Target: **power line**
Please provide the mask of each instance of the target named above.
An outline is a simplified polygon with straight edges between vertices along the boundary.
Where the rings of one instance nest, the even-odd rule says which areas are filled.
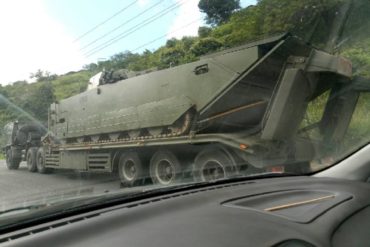
[[[162,11],[161,11],[147,19],[135,26],[116,36],[92,49],[84,54],[85,56],[89,57],[94,54],[117,42],[122,39],[135,32],[147,25],[160,18],[171,12],[173,10],[179,7],[185,3],[183,1],[182,3],[178,3],[169,7]]]
[[[145,10],[141,12],[135,16],[131,18],[127,21],[114,28],[96,39],[86,45],[80,49],[81,51],[85,49],[98,41],[104,38],[110,34],[114,32],[122,27],[126,25],[137,18],[141,16],[150,10],[154,8],[160,4],[161,2],[162,4],[162,0],[159,1]]]
[[[181,27],[176,29],[171,32],[156,38],[144,44],[139,46],[134,49],[133,49],[129,52],[133,52],[149,45],[169,35],[177,32],[187,27],[192,25],[198,21],[203,19],[202,18],[198,18],[194,20]]]
[[[172,5],[160,11],[148,18],[134,26],[117,35],[112,38],[93,48],[84,54],[88,56],[88,57],[94,54],[124,38],[137,31],[145,26],[162,17],[170,12],[175,9],[181,6],[183,3],[180,2]]]
[[[199,18],[195,20],[194,20],[191,22],[185,25],[180,27],[181,28],[175,29],[175,30],[171,32],[156,38],[144,44],[139,46],[134,49],[131,50],[131,52],[132,52],[136,51],[153,43],[163,38],[168,36],[170,34],[176,33],[176,32],[181,30],[189,26],[190,26],[198,21],[202,19],[203,18]]]
[[[132,2],[131,3],[108,18],[95,26],[77,38],[73,41],[75,42],[86,36],[88,34],[92,32],[109,21],[126,10],[132,6],[137,2],[140,0],[136,0]]]

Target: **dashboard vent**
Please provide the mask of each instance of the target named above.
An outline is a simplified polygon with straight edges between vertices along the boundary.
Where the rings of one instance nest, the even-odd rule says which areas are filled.
[[[330,209],[343,202],[351,199],[352,195],[348,194],[328,191],[295,190],[290,190],[288,191],[284,191],[272,192],[259,195],[254,195],[225,202],[223,205],[228,207],[258,210],[265,213],[283,217],[295,222],[302,223],[309,223]]]

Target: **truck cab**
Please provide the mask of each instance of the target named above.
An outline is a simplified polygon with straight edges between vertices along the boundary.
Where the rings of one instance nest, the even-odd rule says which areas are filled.
[[[28,169],[31,171],[36,171],[36,164],[37,163],[33,164],[32,159],[36,154],[37,149],[41,146],[41,137],[46,134],[46,129],[42,124],[33,122],[21,122],[15,121],[7,124],[4,128],[4,132],[7,138],[7,145],[3,148],[6,156],[6,162],[9,169],[18,169],[19,165],[21,161],[27,161]]]

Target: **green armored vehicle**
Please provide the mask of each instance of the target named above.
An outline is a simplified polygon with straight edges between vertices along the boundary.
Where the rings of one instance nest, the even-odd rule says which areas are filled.
[[[50,131],[63,143],[84,143],[108,140],[112,141],[124,139],[149,138],[168,136],[180,136],[190,131],[194,133],[233,133],[261,127],[263,117],[267,117],[266,112],[279,81],[285,70],[290,80],[301,80],[298,91],[291,94],[295,98],[308,97],[309,88],[315,89],[318,83],[318,78],[313,78],[308,81],[304,81],[304,73],[316,74],[325,73],[331,73],[347,78],[351,76],[351,68],[349,62],[312,49],[299,40],[292,37],[281,36],[273,38],[225,51],[205,57],[196,62],[164,70],[133,77],[113,83],[107,84],[52,105],[50,111]],[[283,128],[291,130],[297,127],[300,121],[300,117],[287,121]],[[279,133],[269,133],[265,132],[264,139],[272,139]]]
[[[37,153],[39,172],[45,172],[49,169],[74,169],[93,172],[119,172],[122,183],[132,185],[148,177],[155,183],[171,184],[189,175],[200,181],[222,178],[282,164],[305,163],[322,154],[324,148],[342,137],[349,122],[348,109],[354,109],[359,93],[344,89],[351,85],[352,70],[350,61],[313,48],[298,38],[288,35],[280,35],[206,56],[195,62],[163,70],[137,74],[128,73],[119,80],[108,80],[95,88],[51,105],[49,112],[49,131]],[[322,95],[332,95],[323,104],[324,113],[318,127],[321,133],[328,133],[323,142],[315,143],[302,137],[301,132],[313,126],[302,126],[309,104]],[[345,113],[342,120],[335,123],[326,120]],[[346,111],[341,107],[346,101]]]

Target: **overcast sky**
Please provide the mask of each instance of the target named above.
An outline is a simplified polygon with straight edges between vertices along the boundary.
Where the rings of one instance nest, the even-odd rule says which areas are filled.
[[[186,35],[196,35],[199,26],[204,25],[202,16],[197,7],[198,0],[137,0],[84,0],[1,0],[0,5],[0,27],[1,33],[0,46],[1,64],[0,83],[4,85],[19,80],[29,80],[30,73],[34,72],[40,69],[59,74],[80,70],[84,64],[108,58],[113,54],[127,50],[132,50],[145,44],[159,37],[164,36],[155,42],[136,51],[140,52],[144,49],[152,50],[164,44],[165,40],[171,37],[181,38]],[[91,51],[96,51],[96,48],[116,37],[126,34],[141,22],[172,6],[175,6],[170,12],[157,20],[149,21],[147,25],[121,39],[117,42],[91,55]],[[77,38],[127,6],[132,3],[130,7],[93,31],[76,41]],[[254,4],[256,0],[241,0],[242,7]],[[109,35],[102,36],[114,29],[118,29]],[[146,13],[139,14],[150,8]],[[137,14],[141,17],[134,18]]]

